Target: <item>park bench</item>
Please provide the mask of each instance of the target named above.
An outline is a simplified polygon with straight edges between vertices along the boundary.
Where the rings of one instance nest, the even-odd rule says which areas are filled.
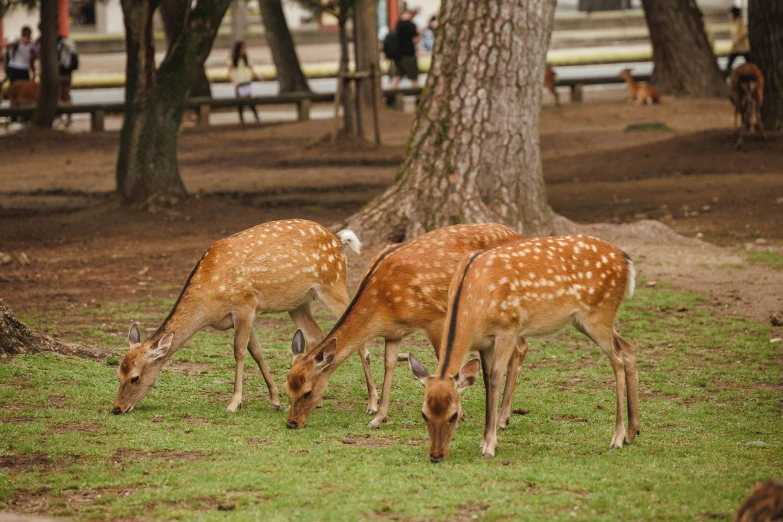
[[[313,103],[330,103],[334,101],[335,93],[295,92],[275,95],[246,98],[226,98],[192,97],[188,103],[188,109],[198,114],[198,126],[204,128],[209,126],[209,114],[215,110],[234,109],[241,105],[267,106],[272,105],[296,105],[298,121],[310,120],[310,111]],[[89,114],[91,119],[91,131],[98,132],[105,130],[105,116],[115,114],[122,114],[124,110],[124,103],[113,103],[109,104],[81,104],[57,107],[57,115],[78,114]],[[593,85],[606,85],[624,83],[622,79],[616,76],[569,79],[560,79],[555,87],[569,87],[572,102],[581,102],[583,98],[583,87]],[[398,110],[402,110],[405,97],[421,95],[422,88],[407,87],[383,90],[383,97],[392,101],[389,105]],[[0,108],[0,118],[30,118],[34,110],[33,105],[13,108]],[[649,75],[638,75],[636,79],[649,82]]]

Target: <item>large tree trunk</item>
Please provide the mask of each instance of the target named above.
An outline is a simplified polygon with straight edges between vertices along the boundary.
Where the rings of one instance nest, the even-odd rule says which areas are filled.
[[[32,119],[34,125],[41,128],[50,128],[55,120],[59,94],[59,72],[57,52],[58,22],[58,0],[40,0],[40,18],[41,34],[39,64],[40,68],[41,86],[39,97]]]
[[[169,47],[182,30],[182,25],[184,21],[184,5],[178,0],[162,0],[159,9]],[[212,97],[210,82],[206,74],[205,66],[202,66],[200,71],[191,88],[190,95],[194,97]]]
[[[526,235],[555,233],[556,216],[547,204],[539,145],[539,118],[546,53],[551,33],[555,4],[554,0],[509,0],[500,10],[494,2],[488,7],[484,3],[443,0],[439,17],[441,23],[433,54],[432,67],[418,108],[406,154],[394,184],[366,207],[346,221],[368,243],[411,238],[439,227],[456,223],[501,222]]]
[[[183,16],[180,31],[169,46],[166,56],[158,69],[155,68],[152,17],[157,4],[156,0],[122,0],[126,32],[126,47],[127,51],[125,113],[120,138],[120,149],[117,168],[117,190],[128,200],[144,200],[153,194],[184,195],[186,191],[178,170],[177,157],[177,139],[180,125],[193,84],[203,70],[204,63],[210,51],[219,26],[230,0],[200,0],[194,5],[188,0],[181,0]]]
[[[265,30],[265,37],[270,48],[277,72],[280,92],[311,91],[302,70],[287,23],[280,0],[259,0],[260,11]]]
[[[19,321],[0,298],[0,355],[7,356],[26,354],[32,354],[44,351],[91,357],[95,357],[101,355],[96,352],[85,347],[65,343],[34,331]]]
[[[774,130],[783,128],[783,2],[770,0],[750,0],[748,12],[749,16],[749,34],[752,61],[758,66],[765,78],[764,100],[762,108],[762,118],[764,125],[767,129]]]
[[[642,0],[653,49],[653,82],[660,91],[665,94],[695,96],[701,97],[726,96],[728,91],[703,25],[702,13],[694,0]]]
[[[354,15],[356,62],[356,71],[368,71],[373,67],[377,77],[374,90],[372,84],[368,81],[361,82],[360,94],[364,107],[369,108],[373,101],[372,99],[375,95],[377,107],[381,107],[381,96],[379,66],[379,43],[377,37],[376,14],[376,3],[365,0],[355,0],[354,7]]]

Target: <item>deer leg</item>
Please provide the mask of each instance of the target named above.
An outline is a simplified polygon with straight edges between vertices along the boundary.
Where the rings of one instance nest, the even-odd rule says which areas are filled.
[[[242,400],[243,375],[245,355],[248,348],[248,343],[252,327],[254,316],[254,312],[249,316],[240,316],[235,313],[233,317],[234,327],[234,354],[236,363],[234,389],[231,401],[226,410],[234,413],[241,406]]]
[[[495,456],[497,442],[498,408],[499,393],[501,382],[513,353],[516,340],[516,336],[504,336],[498,335],[495,340],[494,353],[491,363],[491,369],[489,373],[489,391],[486,402],[485,438],[481,446],[482,457],[489,458]]]
[[[333,286],[320,289],[319,294],[321,299],[333,315],[338,318],[342,316],[350,302],[344,285],[333,285]],[[364,345],[358,351],[364,373],[368,394],[368,400],[366,412],[369,416],[377,413],[379,406],[379,400],[376,385],[372,373],[369,353]]]
[[[498,429],[505,429],[509,424],[513,398],[524,359],[528,350],[528,345],[525,339],[520,337],[516,341],[511,358],[509,360],[506,377],[498,425]]]
[[[622,357],[624,368],[627,402],[628,418],[628,431],[626,434],[624,442],[627,444],[631,444],[640,431],[640,413],[638,403],[638,376],[635,346],[623,339],[620,335],[615,332],[614,337],[615,346],[619,345],[619,351]]]
[[[385,370],[383,383],[382,387],[380,405],[377,414],[373,420],[368,424],[368,428],[379,428],[386,421],[390,404],[390,395],[393,375],[397,365],[397,359],[399,352],[399,347],[401,340],[394,340],[386,338],[385,343]]]
[[[256,334],[255,330],[251,328],[248,349],[251,355],[257,364],[261,372],[268,389],[270,396],[270,408],[277,411],[280,407],[279,391],[267,366],[263,358],[261,346]]]
[[[494,356],[494,345],[486,349],[479,351],[481,363],[482,377],[485,390],[485,431],[481,443],[478,451],[483,452],[484,445],[487,435],[487,420],[490,408],[489,400],[490,396],[490,373]]]

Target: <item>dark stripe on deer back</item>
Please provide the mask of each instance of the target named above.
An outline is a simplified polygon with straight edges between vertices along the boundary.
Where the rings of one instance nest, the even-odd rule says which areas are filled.
[[[180,303],[182,298],[189,287],[192,279],[202,262],[209,249],[201,256],[201,257],[194,267],[187,279],[175,303],[166,318],[150,339],[155,339],[165,333],[165,328],[174,315]]]
[[[331,338],[342,325],[352,310],[355,306],[366,287],[371,277],[374,273],[378,266],[387,256],[401,247],[404,243],[390,247],[377,258],[362,280],[353,298],[342,315],[337,321],[321,343],[308,353],[313,353],[324,344],[327,340]]]
[[[447,339],[446,352],[443,358],[441,366],[440,378],[444,378],[447,369],[449,365],[455,337],[459,306],[462,289],[466,275],[471,265],[478,256],[484,252],[475,252],[470,258],[462,274],[461,279],[454,296],[451,315],[449,319],[449,325]]]

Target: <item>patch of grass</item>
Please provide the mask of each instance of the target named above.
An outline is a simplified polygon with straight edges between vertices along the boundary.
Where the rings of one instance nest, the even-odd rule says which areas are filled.
[[[657,132],[661,131],[670,132],[674,130],[664,122],[643,122],[645,123],[633,124],[628,125],[625,129],[626,132],[638,131],[647,132]]]
[[[527,416],[513,416],[510,427],[500,433],[497,457],[483,460],[477,450],[483,429],[484,393],[479,383],[464,393],[465,417],[444,463],[432,466],[427,459],[427,435],[420,413],[423,390],[401,362],[393,387],[389,422],[377,431],[366,430],[366,392],[358,359],[353,356],[333,374],[323,405],[301,430],[286,430],[284,411],[271,412],[260,372],[246,360],[244,405],[237,414],[226,413],[234,371],[230,332],[201,332],[174,356],[174,363],[200,363],[195,371],[163,371],[154,390],[128,415],[109,414],[117,388],[115,369],[100,362],[44,354],[16,357],[0,367],[0,511],[35,512],[81,520],[129,518],[150,519],[245,520],[486,519],[564,520],[568,519],[695,520],[717,517],[729,520],[755,481],[778,477],[783,463],[783,420],[779,414],[782,374],[777,346],[768,344],[771,328],[746,319],[716,316],[702,295],[643,288],[620,311],[617,329],[638,348],[642,429],[634,444],[619,450],[608,450],[614,423],[614,378],[607,360],[592,343],[572,330],[550,339],[532,340],[513,406],[531,409]],[[281,388],[290,364],[290,341],[294,328],[287,320],[279,329],[258,331],[269,367]],[[423,336],[405,340],[401,351],[414,351],[431,371],[437,365],[431,349],[422,350]],[[374,341],[372,366],[379,384],[383,370],[382,346]],[[162,303],[148,302],[148,315],[159,315]],[[106,303],[100,308],[113,314],[124,308]],[[220,503],[235,505],[230,514],[217,510]],[[334,318],[318,316],[326,329]],[[100,330],[86,335],[102,343]],[[760,447],[745,444],[759,439],[767,445]],[[95,317],[85,312],[85,325]]]
[[[747,254],[748,262],[756,264],[762,264],[777,270],[783,270],[783,255],[777,252],[753,250],[749,250]]]

